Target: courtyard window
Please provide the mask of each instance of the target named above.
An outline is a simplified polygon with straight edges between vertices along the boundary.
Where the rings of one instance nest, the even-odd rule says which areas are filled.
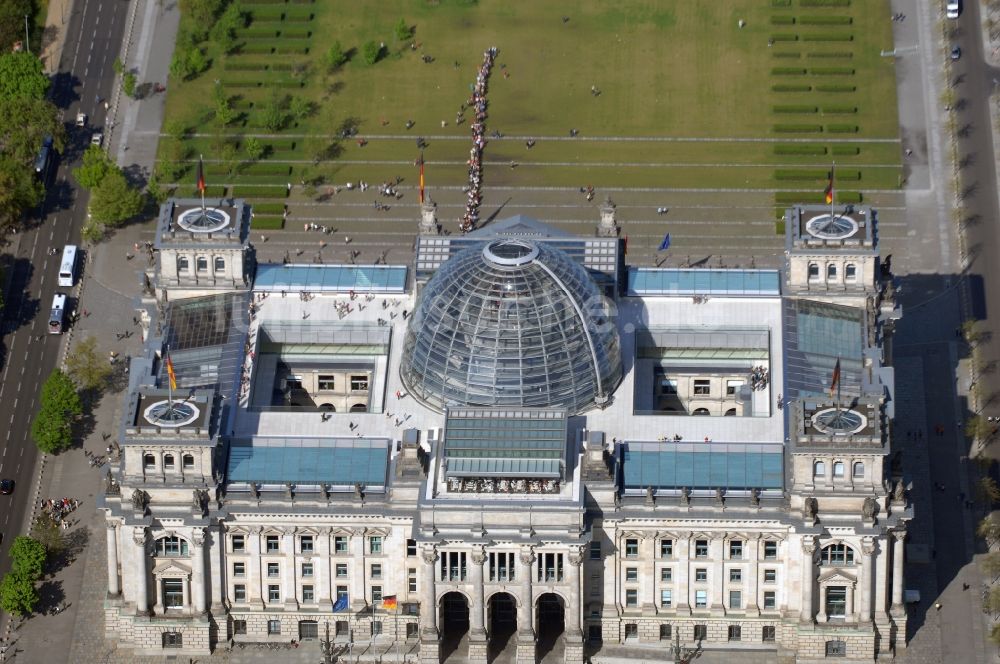
[[[280,601],[280,585],[268,585],[268,602],[276,602]]]
[[[843,461],[835,461],[833,464],[833,476],[836,478],[842,478],[844,475],[845,469]]]
[[[729,593],[729,603],[730,609],[742,609],[742,592],[737,590],[731,590]]]
[[[235,603],[246,603],[246,586],[242,584],[236,584],[233,588],[233,598]]]
[[[601,560],[602,554],[602,546],[600,542],[590,542],[589,553],[590,560]]]
[[[162,635],[162,648],[183,648],[183,636],[181,632],[164,632]]]
[[[334,536],[334,552],[337,554],[344,554],[348,552],[348,538],[345,536]]]
[[[171,453],[164,456],[164,469],[172,470],[174,467],[174,457]]]
[[[245,552],[245,535],[233,535],[231,539],[232,549],[233,552]]]
[[[694,640],[699,642],[707,639],[707,625],[703,624],[696,624],[694,627]]]
[[[764,569],[764,583],[776,583],[777,569]]]
[[[711,381],[707,379],[694,379],[694,394],[703,396],[710,395],[711,391],[710,387]]]
[[[163,600],[165,608],[183,608],[183,579],[163,579],[162,584]]]
[[[407,589],[408,593],[415,593],[418,591],[417,580],[417,570],[414,568],[409,568],[407,576]]]
[[[744,381],[740,380],[727,380],[726,386],[726,392],[727,396],[733,396],[738,394],[740,390],[744,383]]]
[[[372,564],[371,567],[371,579],[382,579],[382,564]]]
[[[407,539],[406,544],[406,557],[413,557],[417,556],[417,545],[416,540],[412,539]]]
[[[367,391],[369,388],[369,380],[367,375],[351,375],[350,379],[351,389],[353,391]]]
[[[831,264],[827,266],[827,278],[831,280],[837,280],[837,265]]]
[[[314,539],[312,535],[303,535],[300,539],[300,552],[304,554],[313,553],[314,549]]]
[[[659,637],[661,641],[668,641],[672,639],[672,632],[671,625],[667,624],[661,624],[659,627]]]
[[[216,273],[225,273],[225,259],[221,257],[216,257],[214,260],[214,267]]]
[[[208,261],[206,257],[197,257],[196,260],[197,272],[206,272],[208,269]]]
[[[817,478],[824,477],[825,475],[825,463],[822,461],[815,461],[813,468],[813,476]]]
[[[831,618],[844,618],[846,615],[846,587],[842,586],[832,586],[827,588],[826,595],[826,614]]]
[[[180,256],[177,260],[177,267],[178,273],[183,274],[189,273],[190,267],[190,263],[188,257]]]
[[[338,563],[335,567],[335,572],[336,578],[348,578],[348,565],[343,563]]]
[[[194,469],[194,459],[193,455],[189,454],[185,454],[182,458],[182,465],[184,469]]]
[[[672,568],[662,568],[660,573],[661,579],[661,583],[672,583]]]
[[[374,585],[371,587],[372,593],[372,602],[375,604],[382,602],[383,596],[382,586],[378,585]]]
[[[847,264],[845,267],[845,281],[851,282],[855,281],[857,277],[856,266],[853,264]]]
[[[335,375],[318,375],[318,391],[335,391]]]
[[[302,599],[303,603],[310,603],[314,602],[314,587],[311,585],[302,585]]]
[[[268,562],[267,565],[267,578],[278,578],[280,575],[280,570],[279,563],[275,562]]]
[[[707,568],[697,568],[695,571],[695,582],[707,582]]]
[[[245,563],[241,562],[233,562],[233,577],[245,577]]]
[[[233,620],[233,635],[247,635],[247,620]]]
[[[861,462],[855,462],[853,465],[853,477],[856,479],[864,479],[864,464]]]
[[[810,281],[817,280],[819,279],[819,265],[816,263],[810,263],[808,266],[808,277]]]
[[[156,457],[152,454],[145,454],[143,457],[143,468],[146,470],[150,470],[155,469],[156,465]]]
[[[825,642],[825,655],[828,657],[846,657],[847,653],[847,646],[845,641],[839,640],[833,640]]]

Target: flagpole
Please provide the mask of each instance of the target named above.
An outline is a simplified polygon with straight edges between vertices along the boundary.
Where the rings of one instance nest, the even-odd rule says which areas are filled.
[[[173,409],[172,388],[173,378],[172,380],[173,370],[172,361],[170,357],[169,345],[166,349],[166,358],[168,369],[168,378],[167,382],[168,386],[168,406],[167,415],[171,414]]]
[[[199,154],[199,180],[198,185],[200,190],[201,196],[202,210],[203,216],[206,212],[205,195],[204,177],[203,164],[203,156]]]
[[[835,161],[832,162],[830,177],[830,221],[832,224],[834,217],[835,191]]]

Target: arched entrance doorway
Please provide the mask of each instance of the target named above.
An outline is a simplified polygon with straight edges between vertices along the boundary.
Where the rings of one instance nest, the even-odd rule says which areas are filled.
[[[458,592],[449,592],[442,596],[440,609],[441,613],[439,624],[441,628],[441,651],[442,659],[445,659],[456,650],[463,639],[468,633],[470,618],[468,601],[464,595]]]
[[[517,609],[516,602],[513,596],[507,593],[497,593],[490,597],[487,607],[487,625],[489,637],[489,644],[490,660],[492,661],[506,649],[509,644],[512,652],[515,644],[512,638],[517,628]]]
[[[564,631],[565,619],[565,610],[564,603],[561,597],[553,592],[540,595],[536,603],[537,629],[537,655],[540,660],[557,647],[562,647],[561,637]]]

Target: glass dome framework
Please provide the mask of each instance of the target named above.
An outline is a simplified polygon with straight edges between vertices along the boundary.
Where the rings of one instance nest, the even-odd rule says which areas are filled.
[[[583,267],[557,248],[525,240],[501,238],[471,246],[448,260],[427,284],[408,327],[400,372],[409,393],[437,410],[456,405],[481,406],[562,407],[575,414],[605,402],[622,377],[618,332],[608,314],[604,298]]]

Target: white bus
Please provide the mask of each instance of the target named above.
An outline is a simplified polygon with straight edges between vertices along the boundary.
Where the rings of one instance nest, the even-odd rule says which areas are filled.
[[[66,304],[67,298],[65,294],[57,293],[54,296],[48,324],[48,330],[50,334],[62,334],[66,310]]]
[[[74,245],[66,245],[63,251],[59,270],[58,283],[59,287],[68,287],[72,288],[74,286],[77,261],[77,247]]]

